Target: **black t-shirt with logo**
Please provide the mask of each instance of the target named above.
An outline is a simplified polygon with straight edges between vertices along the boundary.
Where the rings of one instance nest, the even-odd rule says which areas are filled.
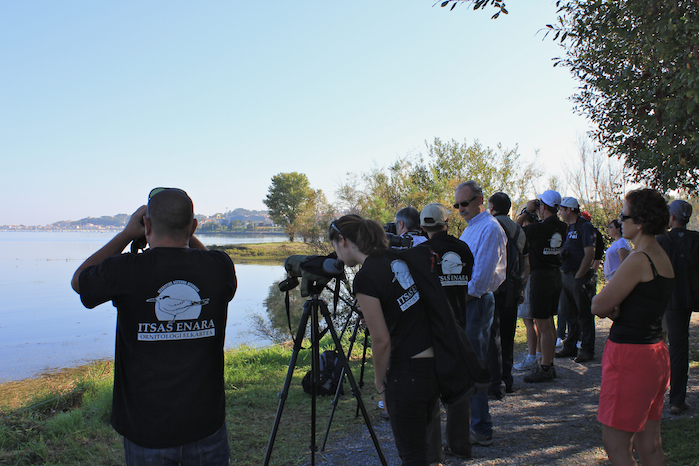
[[[472,272],[474,260],[472,252],[465,242],[445,232],[438,232],[433,234],[426,244],[430,246],[439,256],[438,268],[440,281],[454,315],[461,328],[465,328],[466,314],[466,306],[469,299],[468,292],[468,285]]]
[[[233,263],[225,253],[195,249],[158,247],[146,251],[142,254],[124,254],[107,258],[99,265],[86,268],[80,275],[80,293],[83,304],[90,309],[111,299],[117,310],[115,373],[111,423],[117,432],[137,444],[147,448],[168,448],[196,441],[211,435],[222,425],[225,418],[223,367],[223,354],[228,302],[232,299],[237,285]]]
[[[567,228],[565,223],[556,216],[550,216],[541,222],[528,225],[524,228],[528,244],[530,266],[531,270],[547,269],[560,267],[561,263],[561,258],[560,254],[562,246],[565,240]]]
[[[584,248],[590,246],[596,247],[597,237],[595,228],[590,222],[582,217],[578,217],[575,223],[568,227],[567,235],[564,243],[562,249],[565,258],[562,263],[561,268],[561,272],[578,272],[584,256]]]
[[[378,256],[371,256],[366,259],[360,270],[356,273],[353,284],[355,294],[362,294],[379,299],[391,339],[391,359],[408,359],[432,346],[432,340],[430,334],[430,324],[424,307],[415,283],[406,263],[398,258],[398,253],[392,250],[388,251]]]

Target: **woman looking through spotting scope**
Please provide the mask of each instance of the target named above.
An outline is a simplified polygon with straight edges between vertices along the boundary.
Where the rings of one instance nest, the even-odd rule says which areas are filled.
[[[398,258],[398,253],[390,249],[382,226],[377,222],[352,215],[347,215],[331,223],[329,238],[339,258],[348,266],[362,265],[354,279],[354,292],[371,335],[376,388],[387,408],[398,451],[404,465],[427,465],[426,431],[430,416],[439,399],[439,388],[435,371],[434,356],[430,334],[425,329],[429,326],[425,309],[406,263]]]

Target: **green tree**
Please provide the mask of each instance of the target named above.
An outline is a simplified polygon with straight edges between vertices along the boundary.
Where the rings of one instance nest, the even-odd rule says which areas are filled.
[[[297,172],[280,173],[272,177],[272,183],[268,190],[268,194],[263,202],[269,209],[271,219],[278,225],[284,228],[290,242],[293,242],[296,234],[296,219],[300,212],[302,212],[311,193],[311,190],[307,176]]]
[[[304,242],[318,243],[324,241],[330,224],[334,217],[334,209],[328,202],[324,193],[320,190],[310,189],[310,193],[303,209],[296,218],[296,229],[298,234],[302,237]]]
[[[338,197],[348,205],[355,204],[359,214],[383,223],[393,220],[396,212],[403,207],[412,206],[419,210],[428,203],[439,202],[447,206],[453,205],[455,188],[459,183],[471,179],[477,180],[487,195],[499,191],[508,193],[515,203],[533,189],[533,183],[542,175],[533,163],[522,163],[516,149],[503,149],[499,144],[495,150],[483,146],[477,141],[469,145],[465,140],[462,144],[455,140],[445,141],[435,138],[432,143],[426,143],[426,154],[410,155],[400,158],[386,169],[375,167],[361,176],[362,183],[357,182],[357,175],[348,175],[348,181],[337,190]],[[458,215],[453,215],[451,222],[453,232],[462,230],[464,225]]]
[[[663,191],[681,188],[695,193],[699,179],[699,48],[699,2],[690,0],[667,1],[659,0],[558,0],[559,14],[557,24],[547,26],[564,49],[566,56],[557,60],[556,65],[566,66],[581,83],[578,93],[572,98],[579,113],[589,118],[597,126],[591,133],[610,155],[624,159],[637,181],[645,182]]]

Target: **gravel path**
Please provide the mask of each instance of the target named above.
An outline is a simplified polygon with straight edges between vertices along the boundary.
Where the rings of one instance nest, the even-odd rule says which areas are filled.
[[[489,400],[494,429],[494,444],[487,447],[473,445],[473,459],[465,460],[447,456],[444,466],[469,465],[594,465],[609,464],[601,440],[602,429],[596,418],[601,372],[601,356],[611,322],[607,319],[597,320],[596,356],[594,360],[584,364],[577,364],[571,359],[555,359],[558,377],[552,383],[526,384],[521,380],[526,373],[515,372],[515,392],[500,400]],[[367,429],[363,428],[361,433],[341,439],[330,438],[324,452],[318,452],[315,464],[322,466],[381,465]],[[380,420],[376,409],[373,413],[374,427],[389,466],[399,466],[400,462],[388,421]],[[694,371],[690,376],[687,402],[694,407],[699,406],[699,374]],[[699,338],[699,313],[694,313],[689,337],[695,341]],[[680,418],[697,415],[695,408],[672,418]],[[376,399],[365,396],[364,401],[368,407],[376,407]],[[663,416],[670,418],[667,402]],[[444,428],[445,416],[443,412],[442,423]]]

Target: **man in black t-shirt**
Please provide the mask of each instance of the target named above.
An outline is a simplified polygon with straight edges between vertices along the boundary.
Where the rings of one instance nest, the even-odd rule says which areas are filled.
[[[556,353],[556,357],[567,357],[576,356],[575,361],[579,363],[587,362],[594,358],[595,345],[595,326],[594,319],[591,313],[591,293],[590,289],[593,285],[592,274],[592,266],[595,256],[597,237],[593,225],[581,216],[579,203],[575,198],[567,197],[561,200],[561,217],[568,225],[568,232],[561,252],[563,260],[561,267],[563,285],[560,303],[561,310],[569,327],[568,337],[565,341],[562,349]],[[579,353],[576,345],[579,338],[581,342],[581,348]]]
[[[530,282],[529,295],[531,312],[538,330],[542,353],[541,365],[536,367],[531,374],[524,377],[525,382],[534,383],[550,381],[557,376],[553,364],[556,336],[552,318],[557,313],[559,298],[561,291],[561,275],[559,269],[561,262],[560,253],[566,232],[566,227],[557,214],[561,198],[558,192],[548,189],[536,199],[528,202],[526,208],[518,218],[517,223],[521,225],[528,215],[538,211],[542,222],[528,225],[524,229],[528,244],[530,271]]]
[[[466,305],[470,299],[468,292],[468,285],[472,272],[474,260],[473,254],[467,244],[459,239],[447,233],[449,213],[443,205],[438,203],[433,203],[424,207],[420,215],[420,225],[427,232],[429,239],[426,243],[439,256],[438,271],[440,282],[445,293],[450,307],[459,326],[464,329],[466,324]],[[447,446],[446,453],[464,458],[471,458],[470,424],[471,420],[470,400],[466,399],[458,403],[446,406],[447,416],[447,421],[445,434]],[[437,437],[441,440],[441,432],[438,416],[435,424],[429,426],[438,432]]]
[[[140,207],[131,217],[125,229],[85,261],[75,272],[71,284],[85,306],[91,308],[111,300],[117,309],[115,369],[111,424],[124,438],[126,465],[148,464],[164,457],[176,464],[228,465],[230,455],[225,418],[223,367],[223,350],[228,304],[236,291],[236,278],[233,263],[225,253],[207,250],[193,235],[197,225],[191,200],[184,191],[173,188],[155,188],[149,196],[148,205]],[[120,254],[130,242],[144,236],[151,248],[140,254]]]

